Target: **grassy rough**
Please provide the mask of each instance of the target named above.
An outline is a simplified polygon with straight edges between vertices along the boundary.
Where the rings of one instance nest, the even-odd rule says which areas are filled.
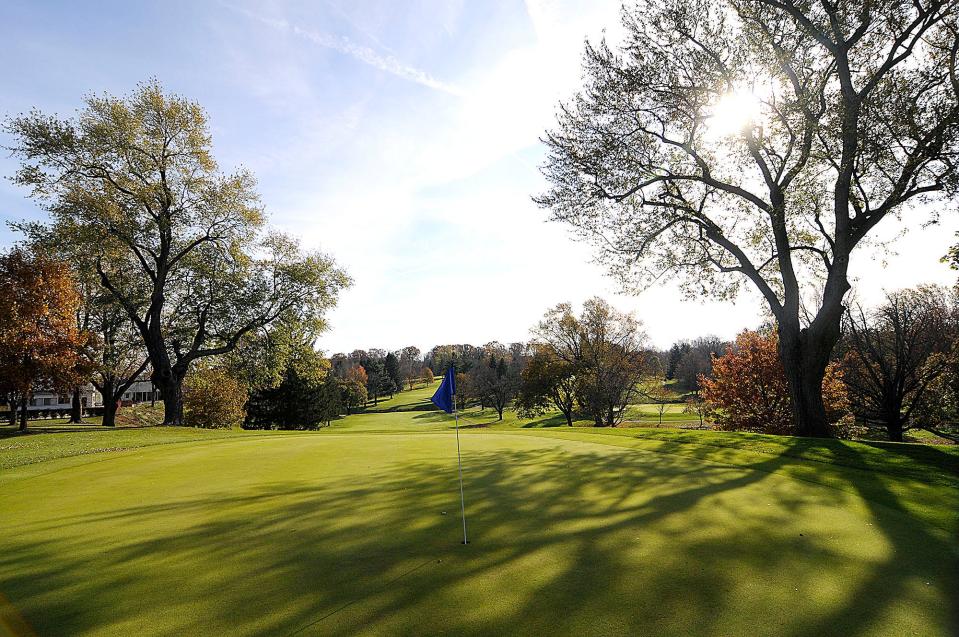
[[[949,635],[952,595],[957,587],[955,516],[959,501],[955,453],[909,445],[871,445],[724,433],[499,426],[464,430],[462,439],[472,543],[461,546],[453,439],[448,418],[421,409],[423,392],[413,392],[315,433],[203,432],[165,428],[49,435],[87,435],[92,445],[100,436],[121,435],[125,450],[71,456],[74,444],[51,443],[45,456],[65,455],[0,471],[0,590],[38,634],[261,634],[388,635],[392,634],[907,635]]]

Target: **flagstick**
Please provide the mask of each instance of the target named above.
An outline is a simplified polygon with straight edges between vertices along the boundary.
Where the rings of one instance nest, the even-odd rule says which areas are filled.
[[[453,397],[453,411],[455,422],[459,476],[459,482],[461,498],[461,512],[462,516],[464,537],[463,544],[468,544],[467,529],[467,524],[465,512],[465,501],[463,487],[463,481],[462,466],[458,428],[458,411],[456,405],[456,396],[454,392]]]

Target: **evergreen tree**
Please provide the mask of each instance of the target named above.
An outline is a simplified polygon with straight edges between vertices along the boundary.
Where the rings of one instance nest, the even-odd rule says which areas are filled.
[[[665,377],[668,381],[674,379],[680,362],[690,351],[691,347],[689,343],[684,341],[673,345],[670,349],[667,363],[667,367]]]
[[[339,416],[343,409],[342,404],[340,383],[334,374],[329,372],[320,388],[319,397],[319,411],[320,423],[325,422],[327,427],[331,425],[331,421]]]
[[[389,391],[391,398],[394,392],[401,391],[403,378],[401,372],[399,360],[395,354],[391,352],[386,356],[384,364],[386,373],[389,379],[391,387]]]

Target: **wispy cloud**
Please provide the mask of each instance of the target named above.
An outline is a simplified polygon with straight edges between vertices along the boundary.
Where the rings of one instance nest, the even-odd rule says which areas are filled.
[[[372,67],[409,81],[456,96],[461,96],[464,92],[455,85],[440,80],[423,70],[405,63],[391,55],[380,53],[366,46],[360,45],[345,36],[339,35],[335,36],[304,28],[285,20],[266,17],[243,8],[230,5],[224,5],[235,11],[277,30],[287,32],[317,45],[349,56]]]

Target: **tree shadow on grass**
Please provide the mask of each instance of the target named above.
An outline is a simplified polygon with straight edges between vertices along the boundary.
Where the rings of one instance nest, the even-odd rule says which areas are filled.
[[[855,479],[848,481],[858,492],[871,514],[872,523],[881,531],[889,547],[886,555],[866,565],[865,572],[847,593],[849,602],[812,621],[794,622],[791,633],[796,635],[827,634],[835,631],[837,626],[856,626],[881,628],[890,610],[903,601],[904,592],[912,590],[931,599],[937,591],[945,591],[944,601],[949,606],[942,614],[941,634],[959,635],[959,564],[954,532],[925,525],[915,521],[904,525],[902,521],[911,519],[910,511],[903,507],[882,476],[873,471],[857,471]],[[931,471],[952,471],[955,458],[932,449],[916,449],[914,445],[880,444],[883,449],[906,456],[915,463]],[[828,441],[808,440],[796,441],[806,449],[829,446]],[[939,566],[916,558],[922,555],[939,555]],[[848,454],[857,454],[856,446],[844,446]],[[873,459],[861,458],[862,465],[872,463]]]
[[[66,422],[55,423],[51,421],[38,423],[30,422],[26,431],[20,431],[18,426],[11,427],[8,423],[0,425],[0,439],[32,435],[59,433],[65,433],[88,432],[94,431],[99,432],[116,430],[118,428],[112,427],[105,427],[99,424],[91,423],[75,423],[71,424]]]
[[[0,523],[0,586],[42,634],[69,634],[98,629],[118,632],[348,635],[364,632],[388,634],[724,634],[853,635],[873,630],[883,610],[898,594],[936,621],[938,599],[913,590],[916,579],[949,586],[950,543],[893,507],[868,505],[874,529],[858,528],[862,518],[846,512],[851,496],[843,491],[810,485],[774,475],[787,459],[775,455],[743,468],[624,449],[574,448],[540,439],[543,448],[471,451],[464,453],[471,545],[460,545],[456,475],[449,462],[412,455],[378,463],[363,474],[361,483],[344,479],[264,482],[198,497],[123,504],[71,515],[53,513],[36,521]],[[862,555],[848,548],[863,537],[892,548],[887,555]],[[864,497],[875,495],[876,485],[861,490]],[[815,590],[823,582],[832,595]]]

